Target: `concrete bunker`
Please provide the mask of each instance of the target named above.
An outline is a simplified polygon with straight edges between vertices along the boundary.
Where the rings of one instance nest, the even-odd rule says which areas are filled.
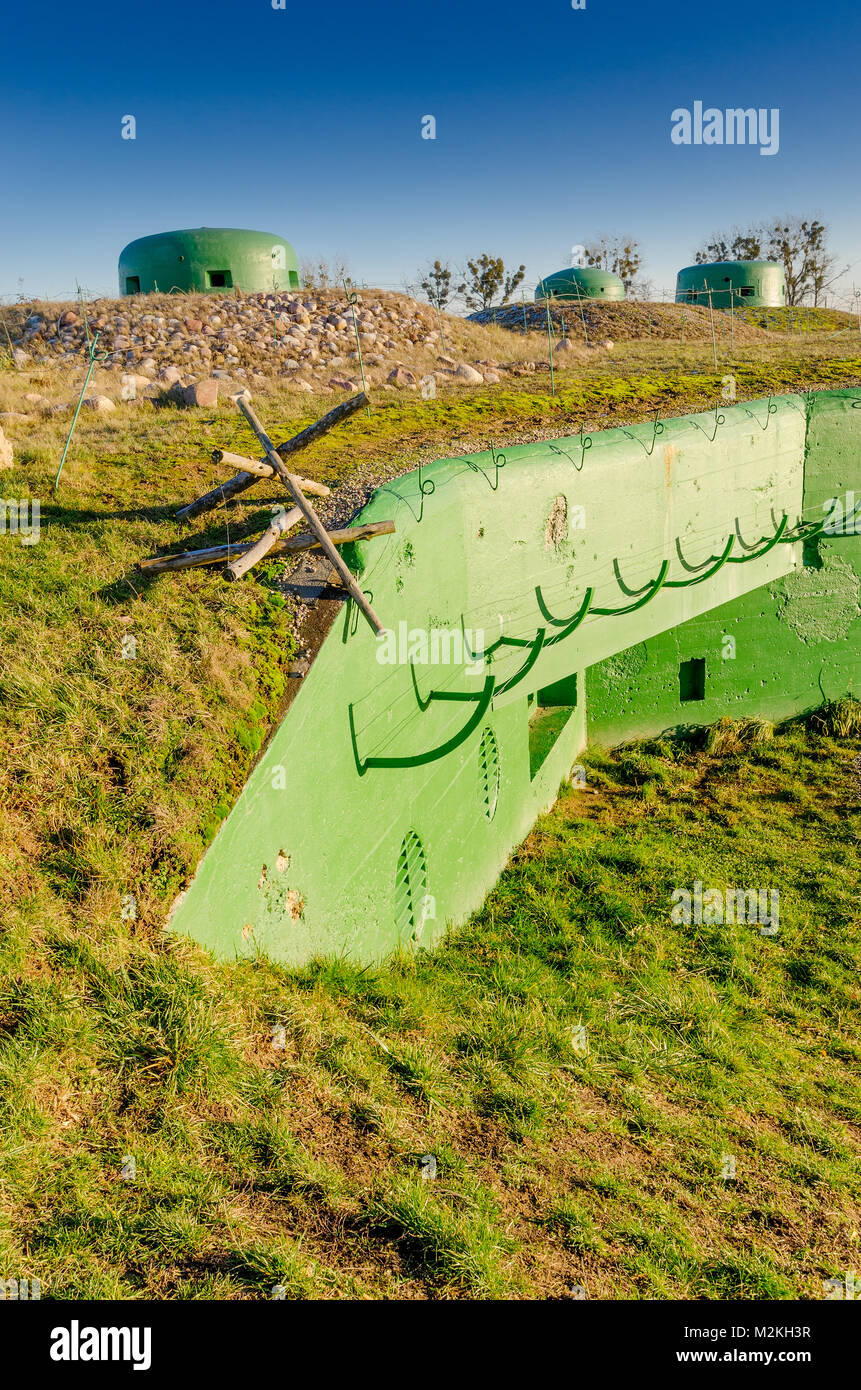
[[[158,292],[219,293],[237,289],[248,293],[300,289],[299,265],[294,248],[282,238],[270,233],[240,229],[200,227],[145,236],[129,243],[120,254],[118,270],[120,295],[124,296]]]
[[[753,307],[782,307],[785,303],[785,273],[783,267],[776,262],[760,260],[703,263],[683,268],[678,272],[675,297],[676,302],[695,304],[722,309]]]
[[[480,906],[514,848],[556,796],[587,742],[611,744],[714,722],[721,717],[782,719],[847,695],[861,683],[861,548],[855,499],[861,495],[861,389],[749,402],[714,413],[668,419],[656,444],[653,422],[511,447],[499,475],[491,453],[439,461],[386,483],[359,514],[363,523],[393,518],[397,534],[355,545],[351,565],[391,629],[447,628],[462,635],[462,662],[416,664],[398,648],[385,666],[377,660],[375,636],[346,602],[334,602],[309,671],[172,917],[171,930],[192,936],[222,956],[266,954],[295,965],[326,952],[372,961],[399,946],[428,945]],[[276,864],[285,844],[291,852],[287,885],[300,912],[279,893],[258,890],[261,862]],[[560,526],[560,497],[584,512],[585,526]],[[805,568],[804,553],[815,541],[822,565]],[[843,498],[838,527],[834,499]]]

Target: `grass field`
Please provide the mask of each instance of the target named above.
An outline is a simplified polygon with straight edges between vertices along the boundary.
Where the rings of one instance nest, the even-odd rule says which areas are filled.
[[[189,944],[165,944],[107,911],[88,933],[33,885],[4,932],[0,1062],[4,1132],[1,1247],[5,1269],[41,1279],[44,1297],[268,1297],[278,1284],[292,1297],[565,1297],[579,1284],[591,1298],[818,1298],[823,1279],[857,1267],[861,1200],[857,860],[861,725],[851,737],[790,726],[770,742],[721,756],[660,743],[591,755],[585,792],[568,790],[522,846],[481,913],[439,950],[365,969],[327,959],[290,973],[265,962],[218,966]],[[780,933],[773,939],[748,926],[675,928],[670,921],[671,888],[700,879],[711,885],[780,884]]]
[[[742,321],[770,332],[781,332],[791,334],[826,334],[845,337],[852,333],[859,335],[859,314],[836,309],[802,306],[792,307],[787,306],[774,308],[743,308],[735,310],[736,317]]]
[[[235,798],[279,711],[296,644],[276,562],[237,586],[200,571],[143,582],[134,561],[165,547],[224,540],[225,515],[179,530],[172,511],[214,481],[211,448],[251,446],[237,414],[122,404],[110,418],[81,418],[57,501],[49,490],[69,420],[8,421],[18,465],[0,476],[6,497],[41,497],[43,534],[34,547],[0,536],[0,1166],[0,1277],[39,1278],[44,1297],[267,1298],[278,1284],[293,1298],[564,1297],[580,1284],[590,1297],[820,1298],[822,1279],[858,1267],[861,1133],[857,876],[861,735],[854,705],[750,746],[724,729],[704,748],[665,743],[590,753],[585,791],[566,790],[516,855],[480,914],[439,949],[364,969],[329,959],[292,973],[266,963],[219,965],[194,945],[163,938],[165,912]],[[386,397],[302,459],[308,474],[338,485],[330,512],[347,515],[369,486],[430,456],[714,405],[726,370],[736,374],[740,400],[798,387],[861,383],[861,358],[797,341],[745,350],[715,372],[708,347],[642,343],[558,375],[554,398],[545,372],[521,383],[421,398]],[[780,932],[671,924],[670,893],[696,882],[780,887]],[[277,391],[254,398],[271,432],[289,435],[327,407]],[[47,372],[0,373],[0,409],[20,411],[24,390],[70,394],[71,382]],[[230,535],[260,531],[270,498],[265,491],[229,515]]]

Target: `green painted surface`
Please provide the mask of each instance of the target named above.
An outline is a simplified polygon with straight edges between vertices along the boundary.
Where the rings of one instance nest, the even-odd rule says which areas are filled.
[[[798,566],[782,579],[635,646],[586,672],[588,739],[614,745],[625,738],[649,736],[687,724],[710,724],[722,716],[782,719],[861,689],[861,610],[857,604],[861,582],[861,516],[857,534],[846,533],[845,518],[861,500],[861,392],[819,392],[813,399],[807,436],[803,517],[820,522],[828,518],[845,533],[824,536],[809,547],[796,546]],[[679,667],[692,659],[706,660],[705,699],[701,702],[680,702]],[[841,500],[838,513],[832,499]]]
[[[574,267],[558,271],[540,280],[535,292],[535,299],[539,301],[546,298],[573,299],[623,300],[627,297],[624,283],[618,275],[599,267]]]
[[[785,272],[778,263],[766,261],[700,263],[678,271],[675,297],[677,302],[690,302],[722,309],[733,307],[775,307],[785,305]]]
[[[201,227],[197,229],[186,229],[143,237],[132,242],[124,248],[119,257],[119,287],[121,295],[170,291],[222,293],[238,289],[249,293],[300,288],[298,260],[294,248],[282,238],[268,233],[238,229]]]
[[[505,455],[443,460],[380,488],[362,513],[362,520],[394,519],[396,535],[356,546],[351,559],[393,635],[378,643],[364,621],[345,607],[171,921],[173,930],[191,935],[223,955],[266,953],[295,964],[323,951],[374,959],[399,944],[426,943],[478,907],[513,849],[556,795],[588,737],[618,739],[731,713],[785,715],[845,691],[858,671],[858,625],[851,606],[859,538],[829,536],[807,546],[778,540],[803,518],[823,519],[826,499],[860,487],[861,391],[819,396],[809,424],[804,398],[792,396],[664,422],[596,433],[588,448],[577,437],[509,449]],[[813,617],[817,599],[795,592],[805,553],[823,560],[820,578],[832,618]],[[701,661],[705,699],[682,702],[679,665]],[[722,658],[726,635],[735,637],[736,655]],[[471,635],[466,650],[455,649],[463,628]]]

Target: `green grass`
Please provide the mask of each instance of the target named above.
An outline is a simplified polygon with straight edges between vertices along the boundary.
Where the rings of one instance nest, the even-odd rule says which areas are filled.
[[[735,307],[734,312],[736,319],[771,332],[790,334],[835,334],[859,332],[858,314],[842,310],[803,306],[792,307],[783,306],[779,307]]]
[[[292,1298],[559,1298],[581,1283],[591,1297],[819,1298],[822,1279],[858,1267],[861,1135],[857,871],[861,723],[854,702],[827,707],[805,727],[723,726],[702,749],[659,741],[589,756],[586,791],[568,789],[515,855],[480,914],[439,948],[365,968],[330,958],[290,972],[264,960],[227,965],[162,932],[169,905],[233,802],[282,705],[294,648],[276,564],[237,586],[200,572],[142,582],[134,560],[197,535],[223,539],[223,515],[179,533],[171,510],[213,480],[205,457],[213,445],[249,447],[233,414],[122,406],[108,420],[82,419],[58,503],[46,500],[64,434],[57,420],[13,432],[19,466],[3,477],[6,496],[42,495],[46,522],[37,547],[2,539],[0,575],[0,1277],[39,1278],[46,1298],[268,1298],[278,1285]],[[390,398],[307,456],[308,474],[353,482],[395,471],[493,431],[494,442],[713,401],[718,380],[701,355],[680,363],[664,343],[662,357],[633,346],[624,378],[615,363],[564,376],[554,401],[542,381],[425,401]],[[670,893],[699,879],[707,886],[779,886],[782,925],[773,939],[748,926],[673,925]],[[751,394],[809,381],[857,380],[861,362],[774,354],[739,369]],[[267,422],[290,433],[318,409],[276,394],[259,405]],[[267,493],[231,514],[231,534],[262,529]],[[0,378],[6,409],[22,385]],[[736,1159],[735,1180],[720,1177],[725,1154]]]
[[[818,1298],[823,1278],[858,1266],[861,1134],[857,874],[860,732],[843,738],[811,720],[718,755],[660,741],[587,757],[587,791],[567,790],[518,851],[481,913],[437,950],[365,968],[329,959],[290,972],[268,962],[218,965],[193,946],[130,933],[109,910],[86,937],[57,906],[35,916],[21,897],[5,920],[0,1001],[0,1101],[4,1131],[1,1238],[3,1271],[38,1278],[50,1297],[268,1298],[277,1284],[291,1297],[557,1297],[581,1283],[591,1297]],[[671,891],[700,879],[707,886],[780,886],[780,934],[770,939],[750,925],[676,927],[670,920]],[[422,1177],[422,1155],[435,1156],[436,1177]],[[721,1177],[725,1156],[735,1159],[735,1179]]]

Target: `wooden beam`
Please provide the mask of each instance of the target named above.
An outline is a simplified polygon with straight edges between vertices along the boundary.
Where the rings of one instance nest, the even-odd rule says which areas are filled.
[[[350,571],[331,542],[322,523],[311,504],[304,496],[297,476],[290,471],[273,445],[247,399],[241,394],[235,397],[236,403],[255,433],[269,461],[302,512],[319,542],[320,546],[331,562],[357,605],[376,634],[380,636],[385,630],[384,626]]]
[[[268,462],[250,459],[244,456],[225,450],[217,449],[212,452],[212,463],[217,466],[221,464],[255,475],[260,478],[270,478],[275,476],[274,471]],[[325,485],[306,478],[300,478],[303,491],[319,497],[327,497],[331,495],[331,489]]]
[[[368,404],[368,399],[364,392],[360,393],[335,407],[325,415],[292,438],[279,446],[275,451],[281,460],[307,447],[340,423]],[[225,503],[254,485],[259,480],[256,474],[243,471],[176,512],[177,521],[188,521]]]
[[[138,569],[145,574],[155,574],[218,564],[245,554],[253,548],[254,542],[244,542],[236,544],[223,545],[183,552],[170,556],[152,557],[138,562]],[[328,532],[329,539],[335,546],[395,533],[395,522],[387,521],[367,523]],[[271,557],[321,549],[318,537],[313,533],[303,533],[294,537],[276,541],[269,553]]]
[[[229,561],[224,572],[226,578],[235,581],[240,579],[271,551],[276,542],[288,531],[302,519],[302,512],[297,506],[275,518],[256,543],[241,555]]]

